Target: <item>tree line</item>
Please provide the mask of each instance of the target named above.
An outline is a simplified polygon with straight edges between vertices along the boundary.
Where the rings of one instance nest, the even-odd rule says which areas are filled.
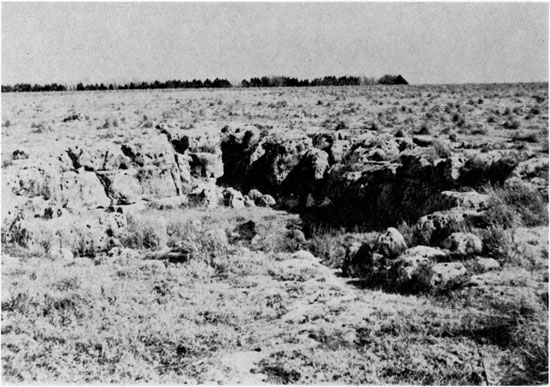
[[[376,80],[373,78],[346,76],[339,77],[331,76],[326,76],[323,78],[316,78],[312,80],[306,79],[301,80],[296,78],[279,76],[275,77],[267,77],[266,76],[259,78],[252,78],[248,80],[244,79],[241,83],[241,87],[301,87],[324,86],[347,86],[370,85],[376,84]]]
[[[101,83],[89,84],[77,83],[79,84],[69,86],[55,83],[42,85],[25,83],[20,83],[13,85],[1,85],[1,93],[14,92],[71,91],[116,90],[170,89],[222,88],[229,88],[234,86],[226,79],[221,79],[217,78],[213,80],[207,79],[203,81],[195,79],[191,81],[171,80],[160,82],[157,80],[153,82],[133,82],[121,84],[111,83],[107,84]],[[242,80],[239,86],[244,88],[257,87],[304,87],[327,86],[354,86],[383,84],[387,85],[400,84],[408,84],[406,80],[400,75],[385,75],[379,79],[363,77],[347,76],[338,77],[332,76],[326,76],[322,78],[316,78],[312,80],[280,76],[253,78]]]
[[[12,85],[1,85],[1,92],[28,92],[51,91],[66,91],[74,90],[78,91],[109,90],[132,90],[155,89],[207,88],[227,88],[232,86],[228,80],[217,78],[213,80],[207,79],[203,81],[194,79],[192,81],[170,80],[163,82],[157,80],[153,82],[133,82],[121,84],[113,83],[106,84],[102,83],[88,84],[79,83],[75,85],[61,85],[56,83],[43,85],[23,83]]]

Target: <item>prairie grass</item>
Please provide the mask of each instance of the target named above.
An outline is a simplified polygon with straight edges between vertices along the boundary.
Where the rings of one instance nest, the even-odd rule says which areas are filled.
[[[490,224],[507,228],[519,225],[524,225],[529,227],[549,224],[547,204],[543,199],[541,194],[533,189],[522,184],[513,184],[500,187],[492,186],[486,187],[485,190],[491,197],[490,205],[486,215]]]

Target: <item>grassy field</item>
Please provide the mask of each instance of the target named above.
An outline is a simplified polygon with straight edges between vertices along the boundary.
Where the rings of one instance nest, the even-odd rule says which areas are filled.
[[[400,295],[364,287],[360,280],[345,278],[304,251],[293,254],[294,245],[281,238],[252,246],[250,242],[240,241],[229,244],[213,242],[200,230],[223,228],[242,219],[254,219],[267,238],[278,229],[284,236],[285,215],[274,211],[227,210],[223,213],[196,209],[183,214],[147,212],[142,219],[161,217],[176,220],[190,240],[202,248],[197,256],[184,264],[152,258],[149,250],[120,247],[107,255],[63,261],[41,256],[26,256],[15,251],[2,254],[2,356],[4,380],[14,382],[66,382],[239,383],[362,384],[373,383],[439,384],[532,383],[544,380],[544,362],[547,357],[547,311],[529,292],[521,294],[523,282],[538,280],[543,271],[525,270],[523,259],[507,264],[502,270],[508,273],[508,285],[515,298],[502,297],[498,292],[479,295],[474,288],[443,294]]]
[[[408,384],[463,385],[548,384],[548,109],[547,84],[491,85],[200,90],[9,94],[2,96],[2,185],[1,334],[3,383],[302,384]],[[35,164],[54,176],[78,177],[124,171],[127,166],[106,167],[110,150],[119,151],[135,140],[146,145],[151,138],[167,148],[155,148],[153,161],[142,169],[172,166],[175,152],[161,130],[197,133],[196,152],[222,162],[220,144],[199,136],[218,132],[226,126],[253,126],[263,134],[305,133],[323,146],[316,133],[337,133],[333,144],[373,137],[402,139],[406,146],[422,148],[426,165],[442,160],[469,160],[475,173],[477,159],[498,157],[512,152],[522,163],[515,172],[521,184],[484,184],[476,189],[488,198],[481,226],[461,225],[460,232],[476,234],[483,243],[483,252],[455,259],[468,270],[468,281],[459,287],[408,292],[366,280],[364,276],[344,277],[352,244],[375,244],[383,229],[308,223],[304,215],[266,207],[208,208],[190,200],[184,205],[167,205],[156,198],[117,205],[89,200],[82,192],[94,190],[85,181],[46,213],[41,206],[58,200]],[[110,212],[123,208],[125,226],[119,230],[112,248],[94,252],[83,236],[67,255],[52,253],[53,226],[68,218],[85,228],[85,218]],[[394,164],[402,151],[388,148],[387,152],[346,154],[341,150],[340,158],[353,166]],[[23,227],[7,228],[3,221],[9,218],[8,197],[22,200],[25,219],[15,219],[10,225],[33,223],[40,232],[30,237]],[[394,224],[409,248],[415,245],[416,223],[401,221]],[[465,181],[455,190],[467,194],[475,181]],[[75,162],[77,149],[91,150]],[[164,192],[162,183],[147,192]],[[83,119],[64,122],[65,117],[76,115]],[[335,146],[330,157],[339,157]]]

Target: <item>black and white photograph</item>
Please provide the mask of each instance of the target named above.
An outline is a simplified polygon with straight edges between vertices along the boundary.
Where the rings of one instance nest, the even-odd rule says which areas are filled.
[[[549,177],[549,2],[25,2],[1,1],[1,23],[1,385],[9,385],[519,385],[548,385]]]

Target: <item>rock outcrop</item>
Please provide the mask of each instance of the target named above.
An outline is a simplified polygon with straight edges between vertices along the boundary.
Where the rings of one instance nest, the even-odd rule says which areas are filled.
[[[360,225],[375,228],[388,227],[403,221],[416,224],[413,239],[416,244],[438,246],[442,243],[457,253],[471,254],[472,246],[463,247],[458,241],[443,242],[463,226],[474,224],[488,207],[488,197],[475,190],[485,183],[501,183],[512,176],[536,182],[546,177],[547,161],[536,159],[520,161],[517,156],[498,150],[481,155],[452,154],[437,158],[430,146],[418,146],[408,137],[397,137],[384,132],[346,130],[309,133],[303,130],[269,131],[253,125],[234,123],[223,127],[207,121],[191,129],[162,124],[148,132],[123,143],[105,140],[69,144],[58,153],[35,154],[30,150],[18,149],[10,165],[3,169],[3,236],[9,241],[10,231],[22,220],[37,216],[46,220],[58,215],[79,213],[86,220],[86,211],[115,208],[125,212],[121,207],[141,206],[143,202],[156,203],[165,199],[182,197],[176,202],[213,208],[220,205],[238,208],[256,206],[281,208],[301,213],[311,221],[348,226]],[[394,259],[408,246],[393,228],[380,237],[376,253]],[[469,187],[465,192],[458,191],[463,186]]]

